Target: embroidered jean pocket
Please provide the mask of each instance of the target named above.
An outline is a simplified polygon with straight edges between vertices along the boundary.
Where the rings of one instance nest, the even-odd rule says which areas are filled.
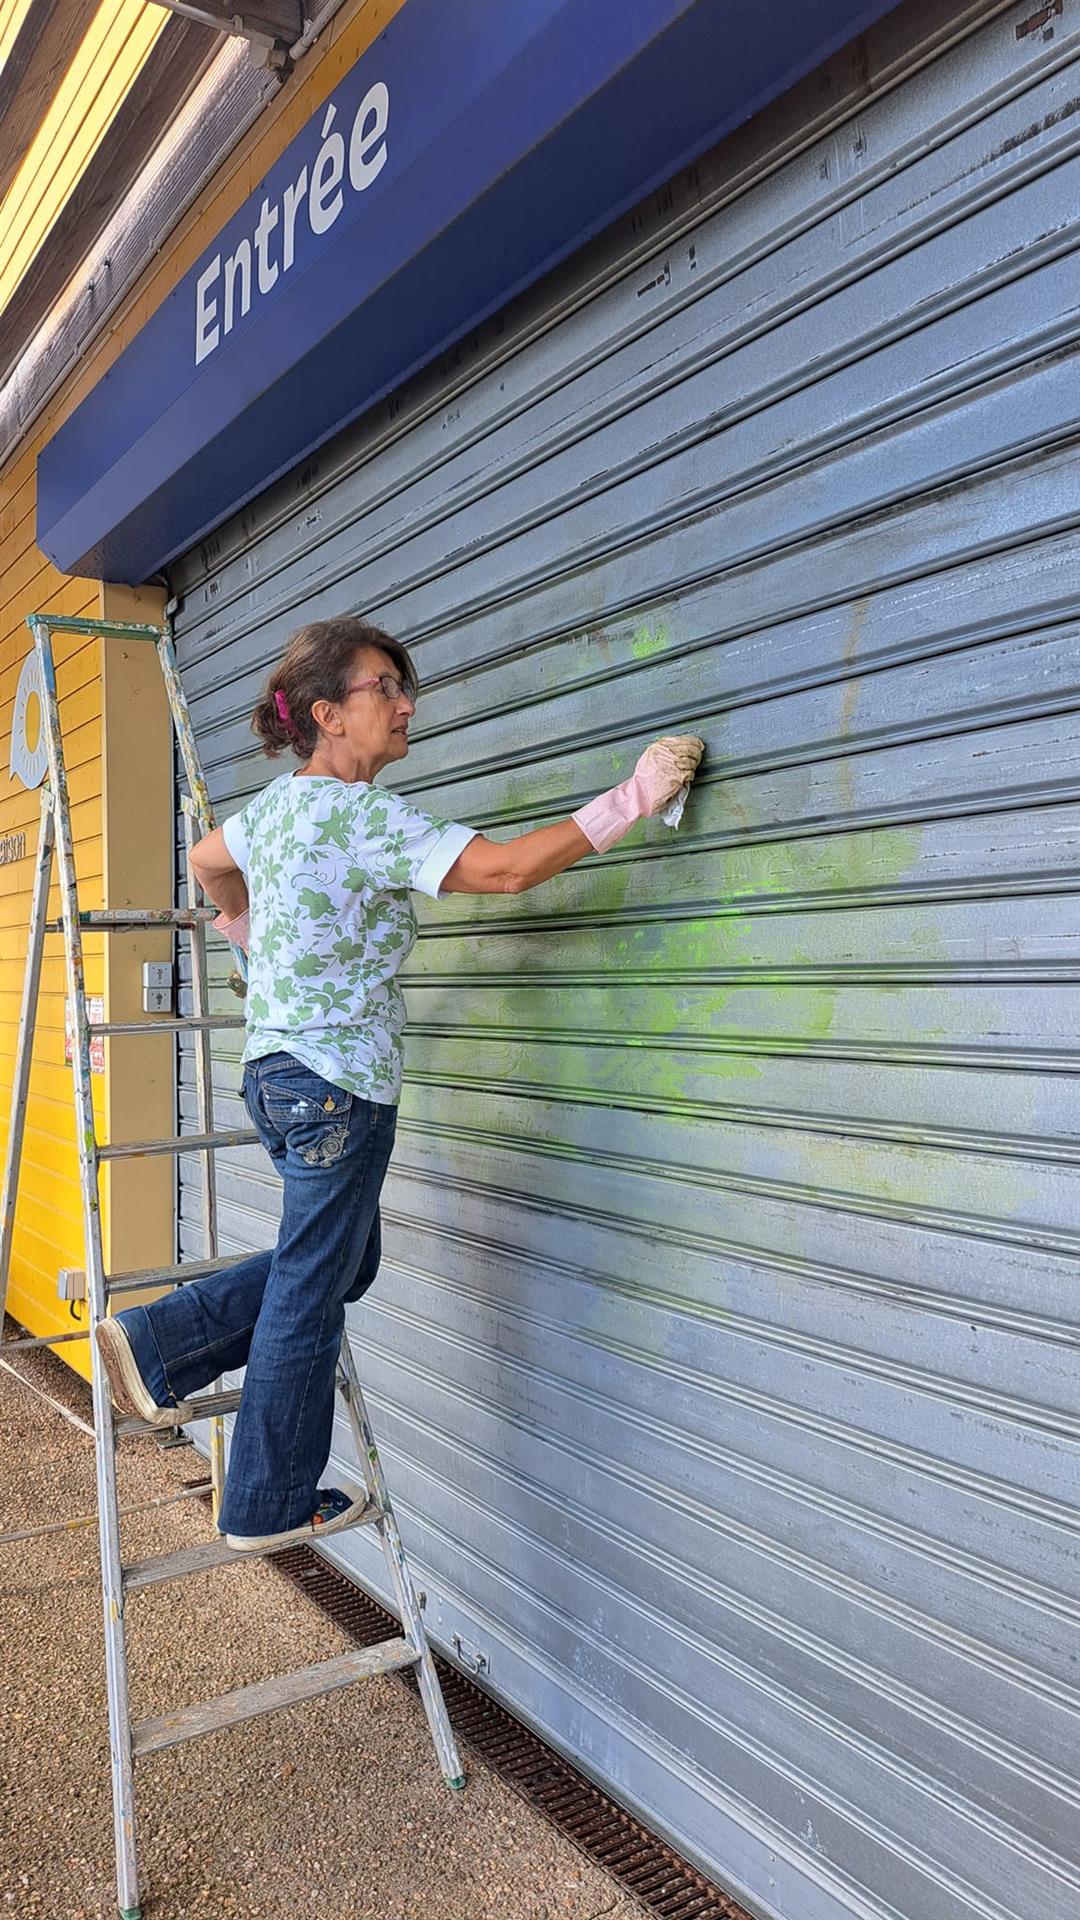
[[[346,1145],[354,1095],[306,1071],[301,1073],[276,1076],[261,1087],[263,1110],[272,1127],[282,1136],[287,1147],[310,1166],[329,1166],[341,1157]]]

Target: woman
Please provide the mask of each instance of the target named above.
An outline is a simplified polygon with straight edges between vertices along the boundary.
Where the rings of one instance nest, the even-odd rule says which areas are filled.
[[[193,861],[200,884],[221,912],[214,925],[249,952],[243,1096],[250,1118],[284,1183],[283,1217],[275,1248],[101,1323],[96,1338],[118,1406],[164,1427],[186,1416],[186,1399],[226,1371],[247,1367],[218,1523],[233,1548],[259,1550],[347,1527],[365,1510],[364,1489],[318,1488],[331,1445],[335,1372],[346,1303],[358,1300],[377,1275],[380,1257],[379,1195],[393,1144],[401,1080],[404,1004],[395,976],[414,945],[417,929],[410,888],[439,899],[450,893],[520,893],[611,846],[641,818],[661,812],[695,772],[704,746],[694,735],[658,740],[640,757],[632,777],[559,822],[500,844],[461,824],[431,816],[373,782],[384,766],[405,760],[419,685],[406,648],[358,618],[310,624],[295,636],[253,714],[252,725],[270,757],[290,748],[300,763],[195,847]]]

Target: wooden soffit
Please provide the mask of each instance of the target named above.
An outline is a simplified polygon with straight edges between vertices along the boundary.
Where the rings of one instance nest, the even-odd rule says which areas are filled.
[[[12,48],[0,71],[0,202],[5,195],[33,141],[63,77],[97,9],[100,0],[32,0]]]
[[[0,381],[6,376],[121,202],[174,116],[222,45],[221,36],[196,23],[177,17],[169,20],[104,137],[0,315]]]

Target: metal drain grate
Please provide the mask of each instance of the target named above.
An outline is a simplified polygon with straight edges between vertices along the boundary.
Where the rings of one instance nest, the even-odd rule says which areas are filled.
[[[437,1657],[439,1676],[456,1734],[500,1776],[523,1795],[594,1862],[622,1884],[648,1911],[669,1920],[750,1920],[742,1908],[616,1804],[461,1673]],[[343,1574],[304,1545],[271,1557],[267,1563],[299,1588],[358,1645],[374,1644],[401,1630],[398,1622]],[[405,1671],[397,1678],[415,1688],[414,1675]]]

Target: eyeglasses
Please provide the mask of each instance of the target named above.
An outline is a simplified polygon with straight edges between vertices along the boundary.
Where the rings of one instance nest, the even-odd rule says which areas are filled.
[[[400,699],[405,691],[399,681],[387,673],[350,685],[346,691],[346,697],[356,690],[379,686],[386,699],[393,701]],[[405,696],[412,700],[411,695]]]

